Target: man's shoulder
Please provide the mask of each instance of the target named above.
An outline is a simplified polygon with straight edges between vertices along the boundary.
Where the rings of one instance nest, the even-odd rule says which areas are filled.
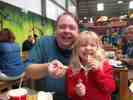
[[[44,36],[39,39],[45,41],[48,40],[52,40],[56,38],[53,36]]]
[[[40,42],[44,44],[49,44],[54,42],[55,41],[55,37],[53,36],[44,36],[40,38],[39,41]]]

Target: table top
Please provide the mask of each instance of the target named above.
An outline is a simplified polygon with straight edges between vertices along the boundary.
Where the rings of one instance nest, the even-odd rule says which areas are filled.
[[[53,100],[53,95],[52,95],[53,93],[52,92],[44,92],[44,91],[39,91],[37,92],[35,90],[32,90],[32,89],[26,88],[28,90],[28,94],[26,95],[26,100],[42,100],[45,99],[45,100]],[[8,97],[7,97],[7,92],[5,92],[0,94],[0,100],[8,100]],[[42,99],[42,98],[44,98]]]

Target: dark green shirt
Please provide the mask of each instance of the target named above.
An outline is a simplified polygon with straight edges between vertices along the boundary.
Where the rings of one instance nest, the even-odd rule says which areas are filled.
[[[70,58],[71,54],[71,50],[68,49],[64,50],[60,49],[57,44],[55,37],[44,37],[39,40],[38,41],[31,51],[30,53],[30,57],[29,58],[32,63],[44,63],[49,62],[55,59],[57,59],[63,63],[64,65],[68,65],[69,63]],[[56,94],[65,95],[66,93],[65,87],[65,83],[64,81],[65,77],[60,79],[53,79],[53,78],[49,76],[47,77],[43,77],[45,78],[36,81],[35,87],[37,90],[50,91],[58,93]]]

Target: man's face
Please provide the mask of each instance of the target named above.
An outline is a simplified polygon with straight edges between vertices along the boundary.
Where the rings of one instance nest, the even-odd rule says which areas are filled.
[[[56,36],[57,42],[60,48],[64,49],[69,48],[70,48],[75,41],[76,38],[79,34],[78,26],[74,19],[70,16],[69,15],[65,15],[63,16],[59,19],[59,20],[57,24]]]

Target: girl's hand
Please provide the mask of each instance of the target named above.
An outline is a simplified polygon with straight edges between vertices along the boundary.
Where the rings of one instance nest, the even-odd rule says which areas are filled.
[[[53,60],[53,61],[49,63],[48,69],[49,75],[53,77],[54,78],[58,78],[63,77],[65,73],[65,69],[63,64],[59,61],[57,60]]]
[[[89,65],[91,70],[97,70],[101,69],[101,62],[95,58],[93,57],[89,57],[88,60],[89,58],[88,62],[88,66]]]
[[[77,89],[75,89],[78,96],[85,96],[86,92],[86,88],[84,84],[83,84],[81,80],[79,80],[79,81],[75,88]]]

